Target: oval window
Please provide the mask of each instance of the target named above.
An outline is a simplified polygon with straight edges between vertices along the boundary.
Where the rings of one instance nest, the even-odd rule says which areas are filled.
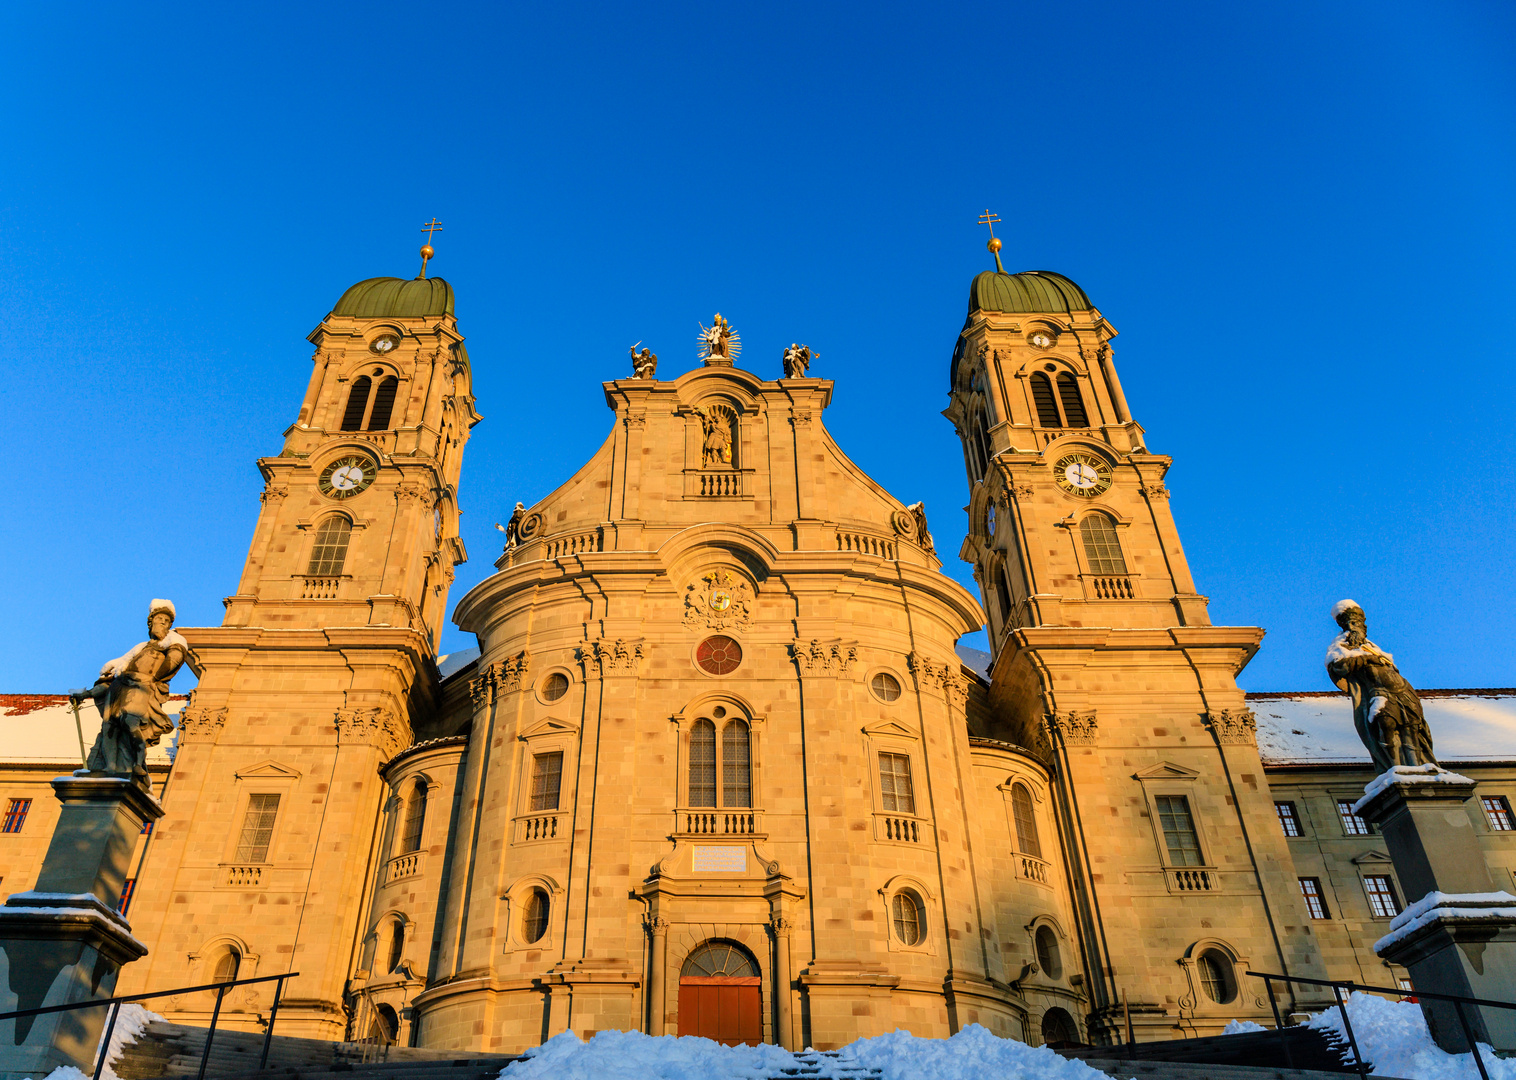
[[[874,695],[882,701],[888,703],[896,701],[901,696],[902,690],[900,682],[891,674],[884,672],[879,672],[872,677],[870,684],[870,688]]]
[[[906,945],[917,945],[922,941],[924,934],[924,914],[921,903],[913,893],[908,891],[902,891],[895,894],[892,901],[892,921],[897,938]]]
[[[1039,966],[1047,978],[1053,980],[1061,979],[1062,973],[1061,956],[1056,936],[1050,927],[1042,926],[1035,933],[1035,943]]]
[[[567,676],[560,672],[553,672],[545,679],[541,687],[541,697],[548,702],[553,702],[562,698],[567,694],[570,684]]]
[[[736,670],[742,659],[742,649],[736,640],[723,635],[717,635],[704,639],[697,648],[695,659],[700,668],[710,674],[717,675],[726,675]]]
[[[1222,954],[1215,950],[1208,950],[1200,956],[1198,963],[1200,977],[1204,991],[1211,1000],[1218,1004],[1227,1004],[1236,997],[1231,964]]]
[[[524,940],[529,943],[534,943],[542,938],[546,932],[549,918],[549,898],[544,890],[537,888],[533,889],[524,911],[522,930]]]

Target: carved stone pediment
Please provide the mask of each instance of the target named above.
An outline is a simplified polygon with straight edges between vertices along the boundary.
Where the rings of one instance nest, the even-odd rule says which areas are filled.
[[[706,627],[718,630],[745,628],[750,625],[754,598],[752,586],[743,576],[729,569],[719,567],[710,570],[687,585],[685,590],[683,622],[686,627]]]
[[[1197,779],[1200,775],[1197,771],[1166,761],[1135,773],[1134,778],[1140,781],[1189,781]]]

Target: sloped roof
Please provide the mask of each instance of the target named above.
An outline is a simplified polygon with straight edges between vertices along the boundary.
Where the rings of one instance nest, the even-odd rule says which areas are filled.
[[[1007,313],[1068,313],[1080,310],[1090,310],[1093,306],[1085,292],[1069,278],[1052,271],[1028,271],[1014,274],[986,271],[975,276],[972,283],[968,310],[970,315],[979,310]]]
[[[382,277],[364,280],[350,287],[339,299],[331,314],[359,318],[395,318],[440,316],[454,314],[454,294],[451,285],[442,278],[412,279]]]
[[[0,763],[59,767],[64,770],[81,768],[79,740],[72,709],[66,695],[0,694],[0,759]],[[188,698],[183,695],[176,695],[164,702],[164,708],[176,725],[175,731],[147,750],[148,765],[168,765],[172,761],[178,738],[178,714]],[[91,702],[80,705],[78,716],[86,750],[92,745],[102,725],[101,715]]]
[[[1248,693],[1246,701],[1256,716],[1259,751],[1266,765],[1334,764],[1371,766],[1371,760],[1354,729],[1351,700],[1344,694],[1335,692],[1311,693]],[[1516,688],[1424,690],[1418,691],[1440,762],[1516,761]]]

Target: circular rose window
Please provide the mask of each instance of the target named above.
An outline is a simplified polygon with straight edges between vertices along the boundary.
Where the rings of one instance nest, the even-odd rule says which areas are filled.
[[[741,662],[742,656],[741,648],[737,641],[724,635],[716,635],[703,640],[696,649],[695,658],[700,668],[712,675],[725,675],[735,671]]]

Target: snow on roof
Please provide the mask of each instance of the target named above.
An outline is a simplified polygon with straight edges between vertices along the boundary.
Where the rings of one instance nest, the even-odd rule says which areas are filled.
[[[437,664],[441,678],[446,679],[460,670],[477,660],[481,656],[480,649],[476,647],[461,650],[437,657]]]
[[[73,768],[81,767],[78,736],[73,711],[65,695],[19,694],[0,694],[0,764],[32,764]],[[187,700],[186,695],[174,695],[163,703],[164,710],[176,723],[175,732],[147,750],[148,765],[167,765],[171,763],[178,739],[177,715]],[[91,701],[79,706],[78,715],[86,750],[92,745],[102,725],[101,715]]]
[[[955,644],[955,650],[960,660],[984,679],[988,680],[992,659],[990,653],[960,643]]]
[[[1246,701],[1256,716],[1259,751],[1266,765],[1316,764],[1373,765],[1357,735],[1353,721],[1351,700],[1345,694],[1333,692],[1315,693],[1248,693]],[[1467,762],[1516,760],[1516,688],[1423,690],[1419,693],[1439,761]]]

